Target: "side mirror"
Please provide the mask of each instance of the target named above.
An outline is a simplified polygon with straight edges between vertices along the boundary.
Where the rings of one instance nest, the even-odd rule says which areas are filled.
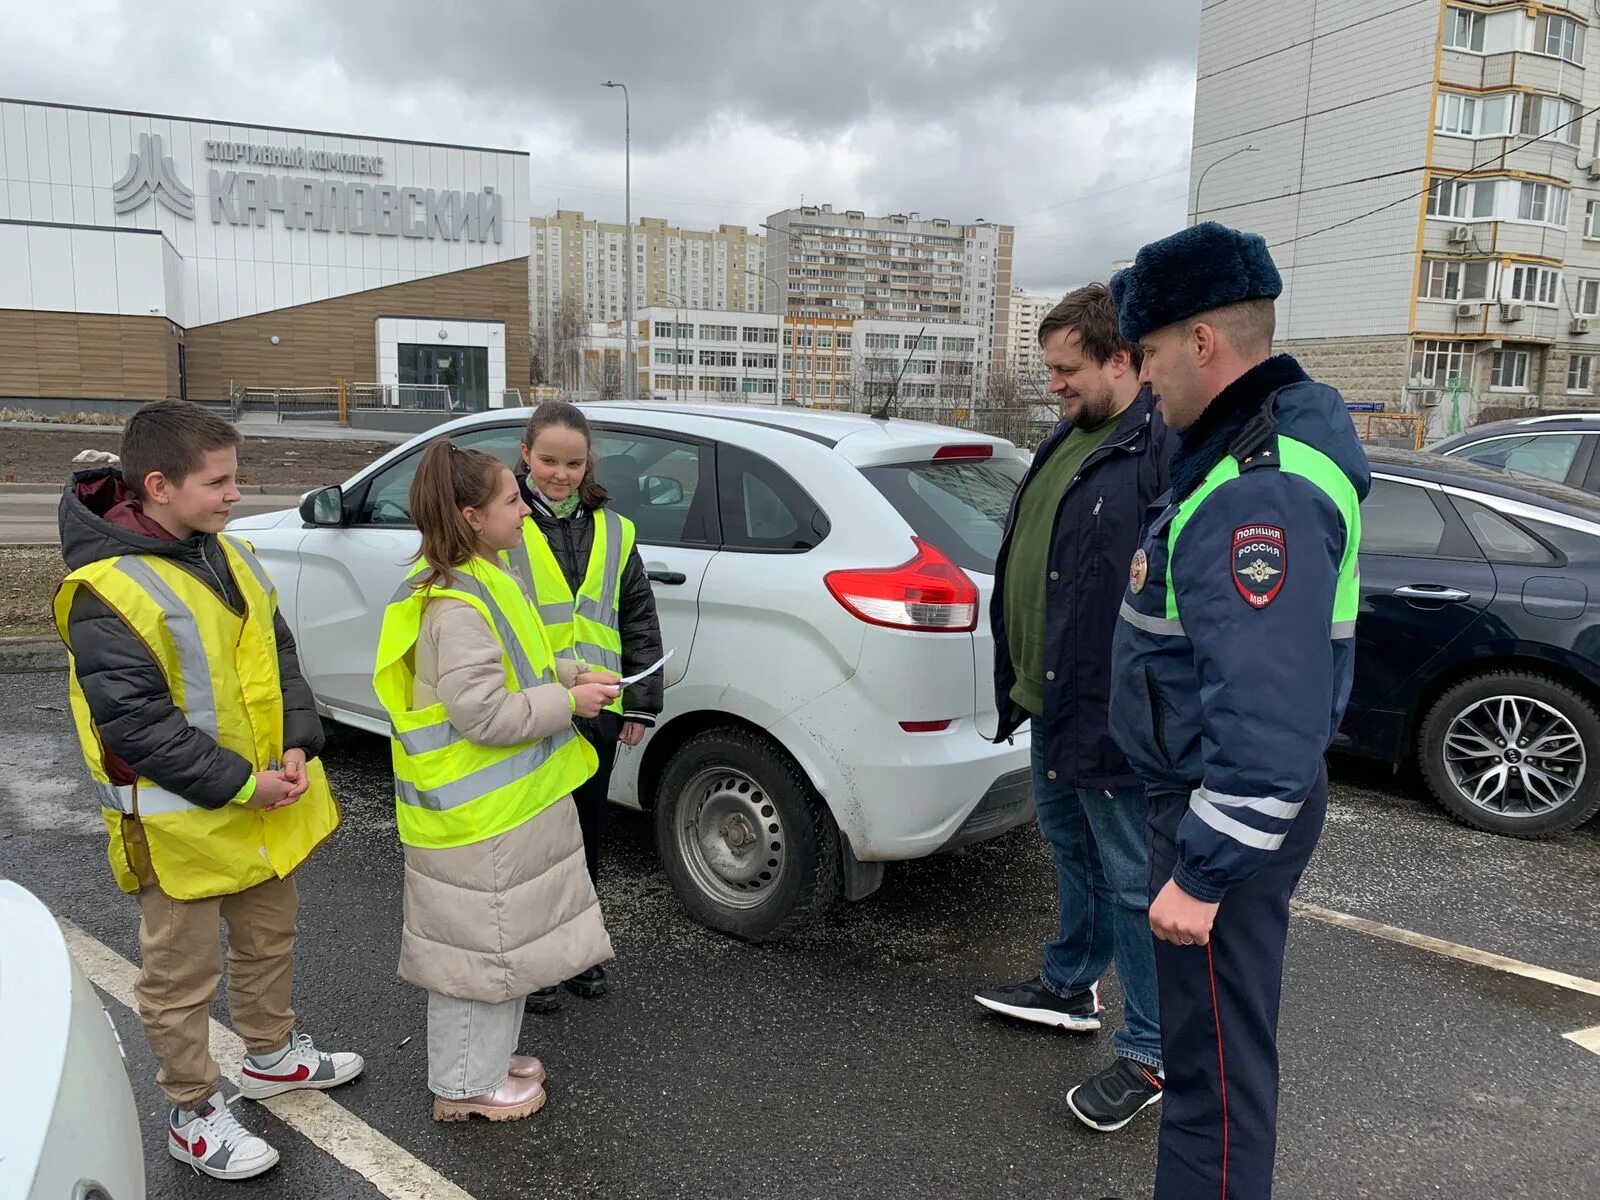
[[[341,487],[334,485],[309,493],[303,497],[299,507],[299,513],[306,524],[321,527],[338,527],[344,523],[344,504]]]
[[[666,506],[680,503],[685,496],[681,483],[674,479],[650,475],[646,475],[640,481],[644,492],[646,504],[650,506]]]

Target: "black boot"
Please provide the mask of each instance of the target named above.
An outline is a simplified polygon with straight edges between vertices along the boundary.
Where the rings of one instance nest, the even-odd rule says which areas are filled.
[[[560,1008],[561,1004],[560,993],[557,987],[552,986],[537,990],[527,995],[525,1003],[525,1010],[529,1012],[543,1014],[554,1012]]]
[[[608,991],[607,974],[602,966],[593,966],[573,978],[566,980],[563,986],[580,998],[593,999],[606,995]]]

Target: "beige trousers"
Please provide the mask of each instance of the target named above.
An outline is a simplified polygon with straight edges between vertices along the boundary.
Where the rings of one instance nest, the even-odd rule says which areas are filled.
[[[127,820],[124,829],[129,855],[141,883],[139,937],[142,965],[134,989],[147,1039],[158,1065],[157,1082],[174,1106],[192,1108],[215,1092],[221,1073],[209,1050],[209,1009],[224,975],[220,934],[224,922],[228,929],[228,1006],[232,1026],[252,1054],[269,1054],[287,1046],[294,1024],[291,996],[298,897],[293,879],[274,880],[235,894],[194,901],[176,901],[161,892],[136,821]]]

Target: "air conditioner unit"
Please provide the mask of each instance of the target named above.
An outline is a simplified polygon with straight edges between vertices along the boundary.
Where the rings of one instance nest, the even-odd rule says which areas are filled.
[[[1472,227],[1468,225],[1455,225],[1448,232],[1448,242],[1454,244],[1462,244],[1469,243],[1472,239]]]
[[[1441,392],[1437,389],[1427,389],[1415,393],[1419,407],[1436,407],[1440,402]]]
[[[1584,317],[1575,317],[1571,323],[1570,332],[1575,335],[1589,334],[1591,330],[1591,319]]]
[[[1594,180],[1600,180],[1600,159],[1596,159],[1591,161],[1587,168],[1587,174],[1589,179]]]
[[[1457,304],[1455,311],[1457,318],[1472,318],[1478,316],[1483,306],[1479,303],[1465,302]]]
[[[1524,305],[1520,303],[1502,303],[1500,307],[1500,315],[1502,322],[1510,323],[1522,320],[1524,316]]]

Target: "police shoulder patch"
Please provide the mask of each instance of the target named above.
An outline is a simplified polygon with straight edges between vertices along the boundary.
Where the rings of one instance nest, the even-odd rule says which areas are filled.
[[[1243,598],[1252,608],[1262,609],[1274,600],[1285,582],[1287,567],[1287,550],[1283,529],[1268,525],[1247,525],[1236,528],[1233,535],[1230,568],[1235,586]]]

